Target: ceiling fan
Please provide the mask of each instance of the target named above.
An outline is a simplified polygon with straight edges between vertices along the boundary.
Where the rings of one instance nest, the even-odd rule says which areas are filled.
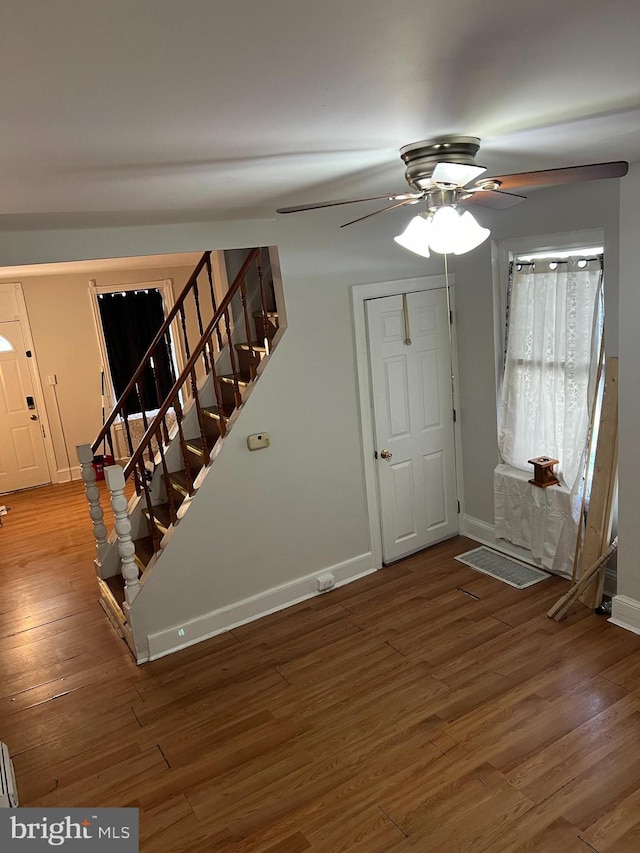
[[[622,177],[628,172],[628,162],[619,161],[591,164],[497,176],[479,179],[487,168],[475,164],[475,157],[480,147],[480,138],[470,136],[448,135],[407,145],[400,149],[400,156],[406,165],[405,177],[412,191],[363,198],[331,201],[281,208],[276,212],[285,214],[355,203],[387,200],[395,203],[345,223],[344,227],[393,209],[422,202],[426,202],[427,212],[420,215],[426,220],[442,209],[471,205],[501,210],[520,203],[527,197],[510,190],[532,187],[568,184],[592,180]]]

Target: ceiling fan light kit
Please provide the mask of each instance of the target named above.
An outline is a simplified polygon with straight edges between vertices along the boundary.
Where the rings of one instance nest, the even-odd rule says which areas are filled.
[[[426,214],[420,214],[412,219],[404,232],[394,238],[397,243],[407,249],[424,257],[430,257],[430,250],[442,254],[463,254],[477,247],[489,237],[490,229],[480,226],[469,211],[461,213],[453,206],[446,205]]]
[[[444,254],[463,254],[477,247],[490,236],[489,229],[480,226],[470,212],[458,210],[462,206],[473,205],[500,210],[525,201],[526,196],[504,191],[525,187],[560,185],[583,181],[623,177],[628,172],[628,162],[622,161],[582,165],[478,179],[487,169],[474,163],[481,139],[471,136],[449,135],[410,144],[400,149],[400,156],[406,166],[405,178],[413,191],[366,198],[325,202],[278,209],[277,213],[290,213],[367,201],[388,200],[394,204],[346,223],[341,228],[393,209],[418,203],[426,204],[428,210],[412,219],[403,233],[394,238],[398,244],[424,257],[430,257],[430,250]]]

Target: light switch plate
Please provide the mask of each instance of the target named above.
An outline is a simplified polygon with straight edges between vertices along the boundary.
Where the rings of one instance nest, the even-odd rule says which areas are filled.
[[[269,433],[263,432],[262,433],[254,434],[247,437],[247,445],[249,450],[253,451],[269,447],[270,445],[270,437]]]

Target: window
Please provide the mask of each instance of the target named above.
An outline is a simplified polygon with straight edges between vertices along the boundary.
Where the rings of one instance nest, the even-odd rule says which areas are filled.
[[[0,353],[7,352],[13,352],[14,348],[8,339],[1,335],[0,336]]]
[[[99,294],[98,299],[99,312],[115,400],[119,399],[164,321],[165,316],[162,295],[157,288],[146,288],[139,290],[126,290]],[[143,408],[148,412],[158,408],[175,381],[175,376],[172,353],[159,347],[156,352],[153,365],[146,368],[139,383],[139,395],[134,389],[125,402],[126,414],[141,413]]]
[[[581,472],[591,416],[592,386],[599,353],[603,319],[602,296],[603,254],[583,249],[551,256],[519,256],[510,266],[502,391],[499,412],[499,447],[504,462],[516,468],[530,471],[529,458],[547,455],[559,460],[558,472],[571,491]]]

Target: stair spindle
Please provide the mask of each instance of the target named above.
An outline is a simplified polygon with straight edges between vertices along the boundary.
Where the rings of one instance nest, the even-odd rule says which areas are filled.
[[[153,543],[153,548],[156,553],[161,550],[160,542],[161,538],[154,522],[153,507],[149,486],[148,473],[143,457],[140,457],[137,464],[137,475],[141,482],[145,502],[147,510],[146,514],[148,531]]]
[[[107,445],[109,449],[111,457],[115,460],[116,456],[114,449],[114,445],[112,432],[112,428],[109,427],[106,434]]]
[[[213,316],[217,313],[217,305],[215,295],[210,252],[206,260],[206,266],[208,278],[210,294],[212,306]],[[219,324],[216,324],[216,333],[219,347],[218,351],[221,351],[223,346],[221,333]]]
[[[125,487],[125,480],[123,470],[119,465],[105,467],[105,479],[111,495],[110,500],[115,519],[115,528],[118,538],[118,552],[121,563],[121,573],[125,582],[125,600],[130,606],[140,589],[139,570],[135,558],[135,545],[131,534],[132,528],[128,513],[128,501],[124,493]]]
[[[210,459],[208,441],[204,426],[204,420],[197,387],[197,378],[194,370],[192,373],[192,380],[193,395],[199,427],[203,451],[204,465],[208,464]]]
[[[76,454],[81,467],[81,474],[85,489],[85,493],[89,506],[89,514],[92,520],[97,556],[96,560],[98,569],[104,559],[108,550],[107,529],[104,523],[104,515],[100,501],[100,490],[96,483],[96,474],[93,464],[93,452],[90,444],[76,446]]]
[[[157,408],[162,404],[164,398],[161,389],[157,369],[156,371],[155,357],[150,357],[150,364],[157,400]]]
[[[174,491],[170,484],[169,473],[163,448],[161,448],[160,453],[162,472],[171,522],[175,524],[177,517],[177,510]]]
[[[253,341],[252,334],[251,325],[248,312],[247,302],[246,283],[244,277],[240,284],[241,297],[245,328],[245,332],[247,339],[247,343],[250,347]],[[248,349],[249,371],[251,380],[255,379],[256,374],[255,353],[253,349]]]
[[[191,469],[187,447],[182,424],[183,420],[183,413],[179,398],[174,399],[174,409],[176,413],[176,419],[178,430],[179,441],[183,460],[185,467],[185,477],[189,494],[193,493],[193,473]]]
[[[202,318],[198,285],[197,278],[194,283],[194,296],[196,311],[200,339],[202,339],[204,334],[204,328]],[[205,372],[209,374],[209,363],[205,346],[202,351],[204,366],[205,364]]]
[[[212,380],[219,417],[219,427],[220,435],[224,436],[227,430],[226,425],[226,418],[220,385],[216,370],[215,363],[212,367]]]
[[[238,373],[236,363],[236,358],[231,333],[229,313],[227,308],[224,313],[225,325],[225,329],[226,333],[232,373],[233,378],[234,394],[236,407],[239,408],[242,404],[242,399],[239,387],[238,378]]]
[[[190,351],[188,339],[186,320],[186,314],[184,304],[182,304],[179,311],[180,315],[181,325],[185,350],[186,359],[189,360],[190,356]]]
[[[257,271],[259,282],[259,288],[262,312],[262,324],[263,328],[262,332],[263,342],[265,346],[267,354],[270,352],[270,341],[266,333],[267,332],[268,314],[266,295],[264,283],[264,276],[262,264],[262,252],[260,249],[257,260]]]
[[[130,430],[130,427],[128,419],[128,415],[125,409],[123,408],[121,415],[124,424],[125,432],[129,454],[129,456],[133,456],[134,450],[135,450]]]

